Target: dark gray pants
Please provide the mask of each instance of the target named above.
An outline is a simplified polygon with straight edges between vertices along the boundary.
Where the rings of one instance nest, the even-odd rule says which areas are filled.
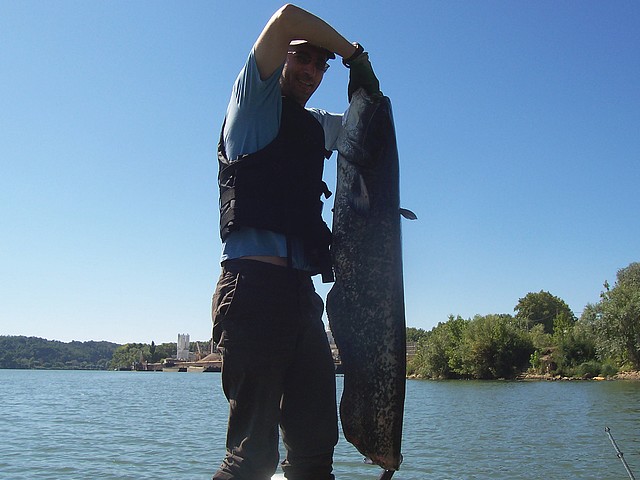
[[[212,479],[217,480],[268,480],[275,471],[279,460],[278,444],[280,427],[286,452],[283,468],[286,478],[293,480],[331,480],[333,450],[338,438],[334,366],[322,320],[323,302],[315,291],[310,276],[300,271],[249,260],[226,261],[213,298],[212,312],[214,324],[214,337],[223,356],[222,385],[230,406],[225,459]]]

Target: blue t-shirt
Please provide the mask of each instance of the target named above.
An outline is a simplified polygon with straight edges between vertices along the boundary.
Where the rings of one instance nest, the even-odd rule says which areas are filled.
[[[278,69],[266,80],[261,80],[256,62],[253,48],[246,63],[235,81],[227,110],[223,139],[228,160],[234,160],[243,155],[253,153],[265,147],[274,140],[279,131],[282,108],[282,96],[279,81],[283,66]],[[244,227],[229,234],[223,243],[221,261],[247,256],[272,256],[287,257],[286,236],[272,231]],[[336,144],[342,121],[342,115],[329,113],[322,109],[306,109],[317,119],[324,129],[326,149],[332,151],[336,149]],[[292,244],[292,263],[294,268],[308,270],[312,268],[304,255],[301,242],[294,238]]]

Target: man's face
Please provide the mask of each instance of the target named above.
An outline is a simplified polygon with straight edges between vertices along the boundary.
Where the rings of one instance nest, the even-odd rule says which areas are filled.
[[[281,75],[280,82],[282,94],[292,99],[304,107],[308,100],[321,83],[326,67],[326,54],[321,50],[307,45],[289,46],[289,52]]]

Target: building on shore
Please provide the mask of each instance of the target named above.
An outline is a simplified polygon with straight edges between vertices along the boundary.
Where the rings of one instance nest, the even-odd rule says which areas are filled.
[[[176,358],[176,360],[189,361],[195,360],[195,354],[190,351],[190,334],[178,334]]]

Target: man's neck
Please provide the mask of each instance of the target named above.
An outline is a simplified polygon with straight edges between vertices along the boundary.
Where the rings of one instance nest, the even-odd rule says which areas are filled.
[[[293,97],[283,94],[282,97],[291,103],[292,103],[301,107],[301,108],[305,108],[306,104],[306,101],[305,103],[301,103],[298,101]]]

